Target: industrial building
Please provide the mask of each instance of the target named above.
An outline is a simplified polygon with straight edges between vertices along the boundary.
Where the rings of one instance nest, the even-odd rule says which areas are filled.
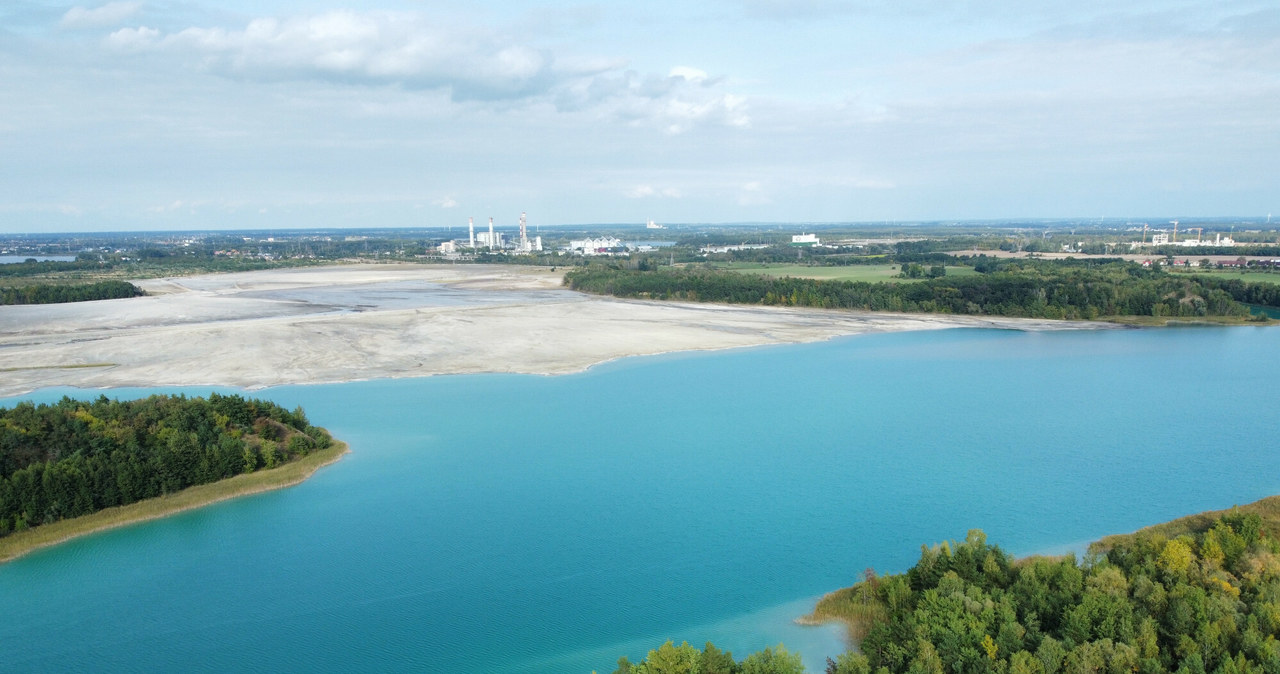
[[[530,239],[527,232],[527,216],[522,211],[519,221],[519,239],[513,244],[509,244],[503,233],[495,229],[494,219],[490,216],[487,231],[475,232],[474,218],[468,218],[468,237],[465,241],[457,240],[443,242],[439,247],[439,253],[446,255],[457,255],[465,248],[469,252],[483,251],[494,252],[529,253],[543,251],[542,237],[538,236]]]
[[[569,246],[570,252],[585,255],[591,255],[610,254],[616,250],[625,248],[624,242],[612,236],[604,236],[606,237],[584,239],[580,240],[571,240]]]

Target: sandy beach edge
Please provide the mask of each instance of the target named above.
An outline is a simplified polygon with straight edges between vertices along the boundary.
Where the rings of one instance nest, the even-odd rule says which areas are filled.
[[[0,539],[0,565],[41,549],[54,546],[87,535],[166,517],[228,500],[296,486],[311,477],[320,469],[336,462],[351,450],[348,444],[335,438],[331,447],[314,452],[297,460],[276,468],[237,475],[220,481],[189,487],[179,492],[103,510],[80,517],[32,528]]]
[[[626,359],[664,356],[686,353],[709,353],[777,346],[819,343],[874,334],[960,329],[982,329],[1030,332],[1085,331],[1143,329],[1149,327],[1099,321],[1039,319],[1016,317],[965,316],[925,314],[901,314],[885,312],[840,312],[870,320],[866,323],[785,335],[775,333],[748,343],[726,344],[700,344],[689,342],[660,349],[618,348],[609,353],[585,357],[570,347],[554,362],[543,362],[531,368],[527,363],[509,362],[506,367],[442,366],[414,369],[365,369],[360,376],[329,376],[311,373],[272,378],[248,377],[233,371],[218,372],[212,376],[194,380],[180,378],[164,381],[122,373],[118,364],[94,364],[102,375],[92,384],[58,380],[16,385],[0,385],[0,400],[25,396],[46,389],[64,387],[84,391],[108,392],[119,388],[230,388],[251,392],[283,386],[322,386],[367,381],[425,378],[438,376],[508,374],[552,377],[585,373],[594,368]],[[779,310],[772,307],[724,305],[739,310]],[[39,368],[43,370],[81,370],[82,364]],[[800,310],[805,313],[833,310]],[[645,303],[641,299],[630,303]]]

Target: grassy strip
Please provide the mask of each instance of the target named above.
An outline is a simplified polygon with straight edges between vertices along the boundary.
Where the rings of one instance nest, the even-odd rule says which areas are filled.
[[[1089,552],[1103,553],[1118,545],[1131,542],[1138,535],[1157,535],[1172,539],[1184,534],[1207,532],[1219,518],[1231,512],[1232,509],[1203,512],[1143,528],[1134,533],[1110,535],[1090,544]],[[1252,503],[1234,507],[1241,512],[1257,514],[1261,518],[1263,531],[1273,536],[1280,532],[1280,496],[1271,496]]]
[[[1217,326],[1262,325],[1271,325],[1277,322],[1273,319],[1252,315],[1248,317],[1216,316],[1190,317],[1149,316],[1101,316],[1096,320],[1120,324],[1147,327],[1169,327],[1207,325]]]
[[[229,499],[297,485],[308,478],[320,468],[336,461],[348,451],[348,444],[335,440],[329,448],[318,450],[277,468],[238,475],[212,483],[192,486],[182,491],[122,506],[114,507],[83,516],[36,527],[0,538],[0,563],[14,559],[34,550],[54,545],[85,535],[130,524],[159,518]]]
[[[803,625],[819,625],[832,622],[844,623],[849,641],[855,645],[866,636],[872,625],[888,618],[888,607],[874,596],[868,585],[869,581],[864,580],[850,587],[840,589],[827,594],[820,599],[811,614],[798,618],[796,622]]]
[[[845,625],[850,642],[855,645],[864,638],[874,623],[888,618],[888,607],[875,595],[868,584],[876,582],[873,578],[827,594],[819,600],[812,613],[796,620],[798,624],[813,625],[837,622]],[[1203,512],[1143,528],[1134,533],[1111,535],[1090,544],[1088,552],[1102,554],[1119,545],[1131,543],[1134,537],[1154,535],[1171,539],[1184,534],[1207,532],[1219,518],[1231,512],[1230,509]],[[1263,530],[1270,535],[1280,532],[1280,496],[1271,496],[1252,503],[1235,507],[1241,512],[1258,514],[1262,519]]]

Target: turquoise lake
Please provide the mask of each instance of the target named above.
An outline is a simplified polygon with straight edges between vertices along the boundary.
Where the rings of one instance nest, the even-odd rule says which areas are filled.
[[[0,566],[0,670],[28,672],[281,671],[610,672],[621,654],[636,660],[666,640],[715,643],[739,656],[781,642],[802,653],[811,672],[843,648],[839,630],[792,625],[820,594],[853,582],[866,567],[897,573],[915,563],[921,544],[961,538],[974,527],[1014,554],[1076,550],[1102,535],[1279,493],[1280,331],[1269,327],[1029,333],[977,329],[870,335],[813,344],[624,359],[569,376],[474,375],[275,388],[250,394],[294,406],[350,444],[353,452],[298,487],[246,498],[77,540]],[[99,391],[46,390],[22,399],[97,396]],[[135,397],[162,390],[118,389],[108,396]],[[208,388],[163,389],[205,395]]]

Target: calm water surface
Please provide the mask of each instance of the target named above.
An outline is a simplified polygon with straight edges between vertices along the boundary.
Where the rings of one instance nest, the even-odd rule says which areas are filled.
[[[29,259],[34,259],[38,261],[75,261],[77,256],[69,255],[0,255],[0,264],[9,264],[22,263]]]
[[[837,631],[791,625],[819,594],[851,582],[867,567],[894,573],[912,565],[922,544],[959,538],[976,526],[1015,554],[1059,549],[1176,516],[1280,493],[1274,441],[1280,428],[1280,331],[1263,327],[1054,333],[961,330],[854,337],[822,344],[626,359],[572,377],[464,376],[271,389],[255,394],[305,408],[312,420],[352,443],[353,453],[300,486],[86,538],[0,566],[0,668],[15,671],[303,671],[609,672],[620,654],[636,659],[666,639],[714,642],[741,655],[780,642],[802,652],[812,672],[842,648]],[[54,389],[27,398],[50,401],[69,391]],[[152,390],[119,390],[111,395],[134,397]]]

